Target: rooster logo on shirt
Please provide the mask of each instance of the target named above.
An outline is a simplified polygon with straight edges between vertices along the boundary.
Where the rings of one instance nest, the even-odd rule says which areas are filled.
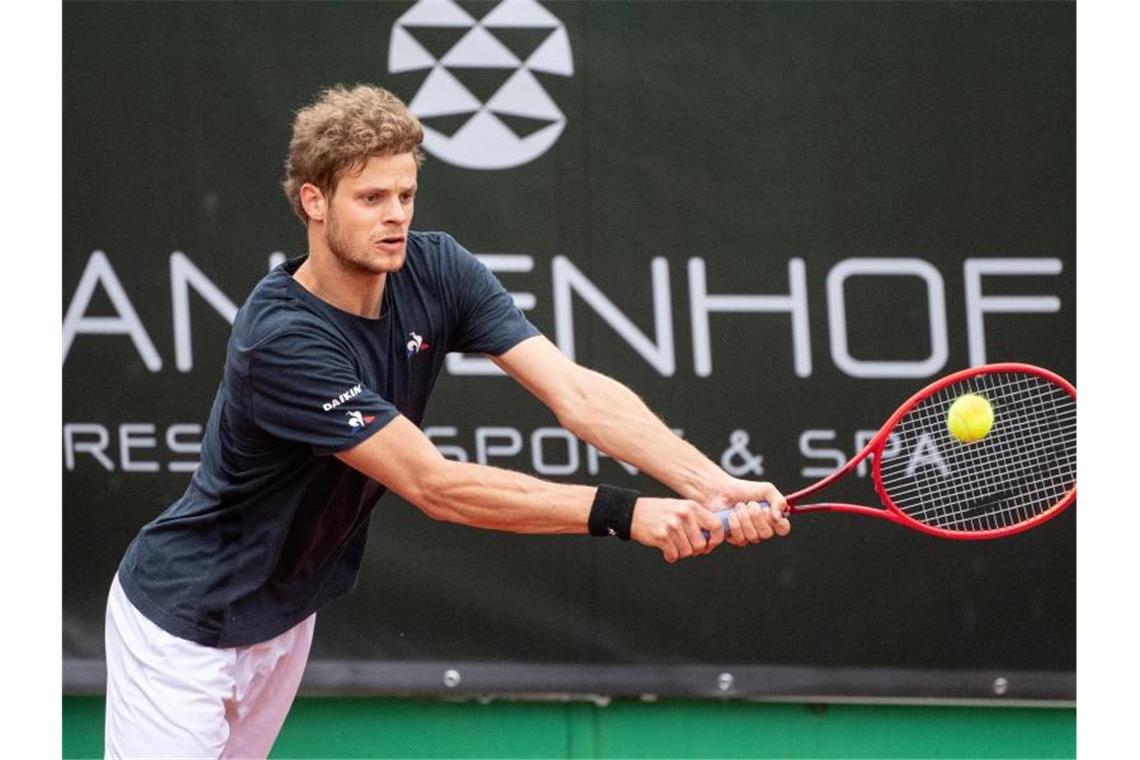
[[[429,344],[425,343],[422,336],[413,331],[409,333],[410,337],[406,345],[407,351],[407,359],[415,355],[430,348]]]
[[[363,428],[372,422],[376,418],[373,416],[364,416],[362,412],[358,411],[350,411],[345,414],[349,418],[348,422],[351,428]]]

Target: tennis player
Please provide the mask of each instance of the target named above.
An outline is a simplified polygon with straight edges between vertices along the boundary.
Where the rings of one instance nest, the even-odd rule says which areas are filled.
[[[612,535],[655,548],[670,562],[707,553],[723,542],[744,546],[790,532],[782,494],[769,483],[735,480],[671,431],[623,384],[571,362],[527,320],[492,273],[447,233],[411,231],[423,132],[416,118],[396,97],[379,87],[331,88],[296,115],[286,168],[285,193],[307,230],[308,254],[276,267],[257,285],[234,319],[221,383],[204,432],[200,463],[184,495],[140,531],[128,548],[111,586],[106,617],[106,752],[109,757],[266,757],[295,696],[309,652],[317,609],[352,589],[361,563],[372,507],[390,489],[437,520],[515,533]],[[555,484],[513,471],[445,459],[419,428],[430,391],[450,350],[484,354],[550,408],[564,427],[607,454],[637,466],[680,496],[654,499],[620,487]],[[734,506],[727,536],[713,511]]]

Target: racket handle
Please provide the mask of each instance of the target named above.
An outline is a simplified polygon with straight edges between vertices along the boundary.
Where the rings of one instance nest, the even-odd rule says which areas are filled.
[[[732,513],[734,509],[728,508],[716,512],[715,515],[720,521],[724,532],[726,536],[730,533],[730,528],[729,517]],[[711,537],[709,531],[702,529],[701,531],[704,538],[707,540]],[[769,508],[769,503],[766,501],[760,501],[760,506],[765,509]]]

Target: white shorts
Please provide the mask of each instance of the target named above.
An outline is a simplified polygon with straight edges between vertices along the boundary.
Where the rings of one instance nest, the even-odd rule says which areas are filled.
[[[105,627],[107,678],[105,753],[106,758],[266,758],[291,706],[305,668],[315,624],[315,614],[279,636],[255,645],[232,648],[207,647],[169,634],[147,619],[127,598],[116,575],[109,595]]]

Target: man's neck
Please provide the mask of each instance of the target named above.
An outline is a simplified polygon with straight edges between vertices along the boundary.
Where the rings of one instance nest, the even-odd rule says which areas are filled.
[[[376,274],[347,266],[329,251],[310,248],[309,256],[293,275],[294,279],[313,295],[341,310],[366,318],[379,318],[387,273]]]

